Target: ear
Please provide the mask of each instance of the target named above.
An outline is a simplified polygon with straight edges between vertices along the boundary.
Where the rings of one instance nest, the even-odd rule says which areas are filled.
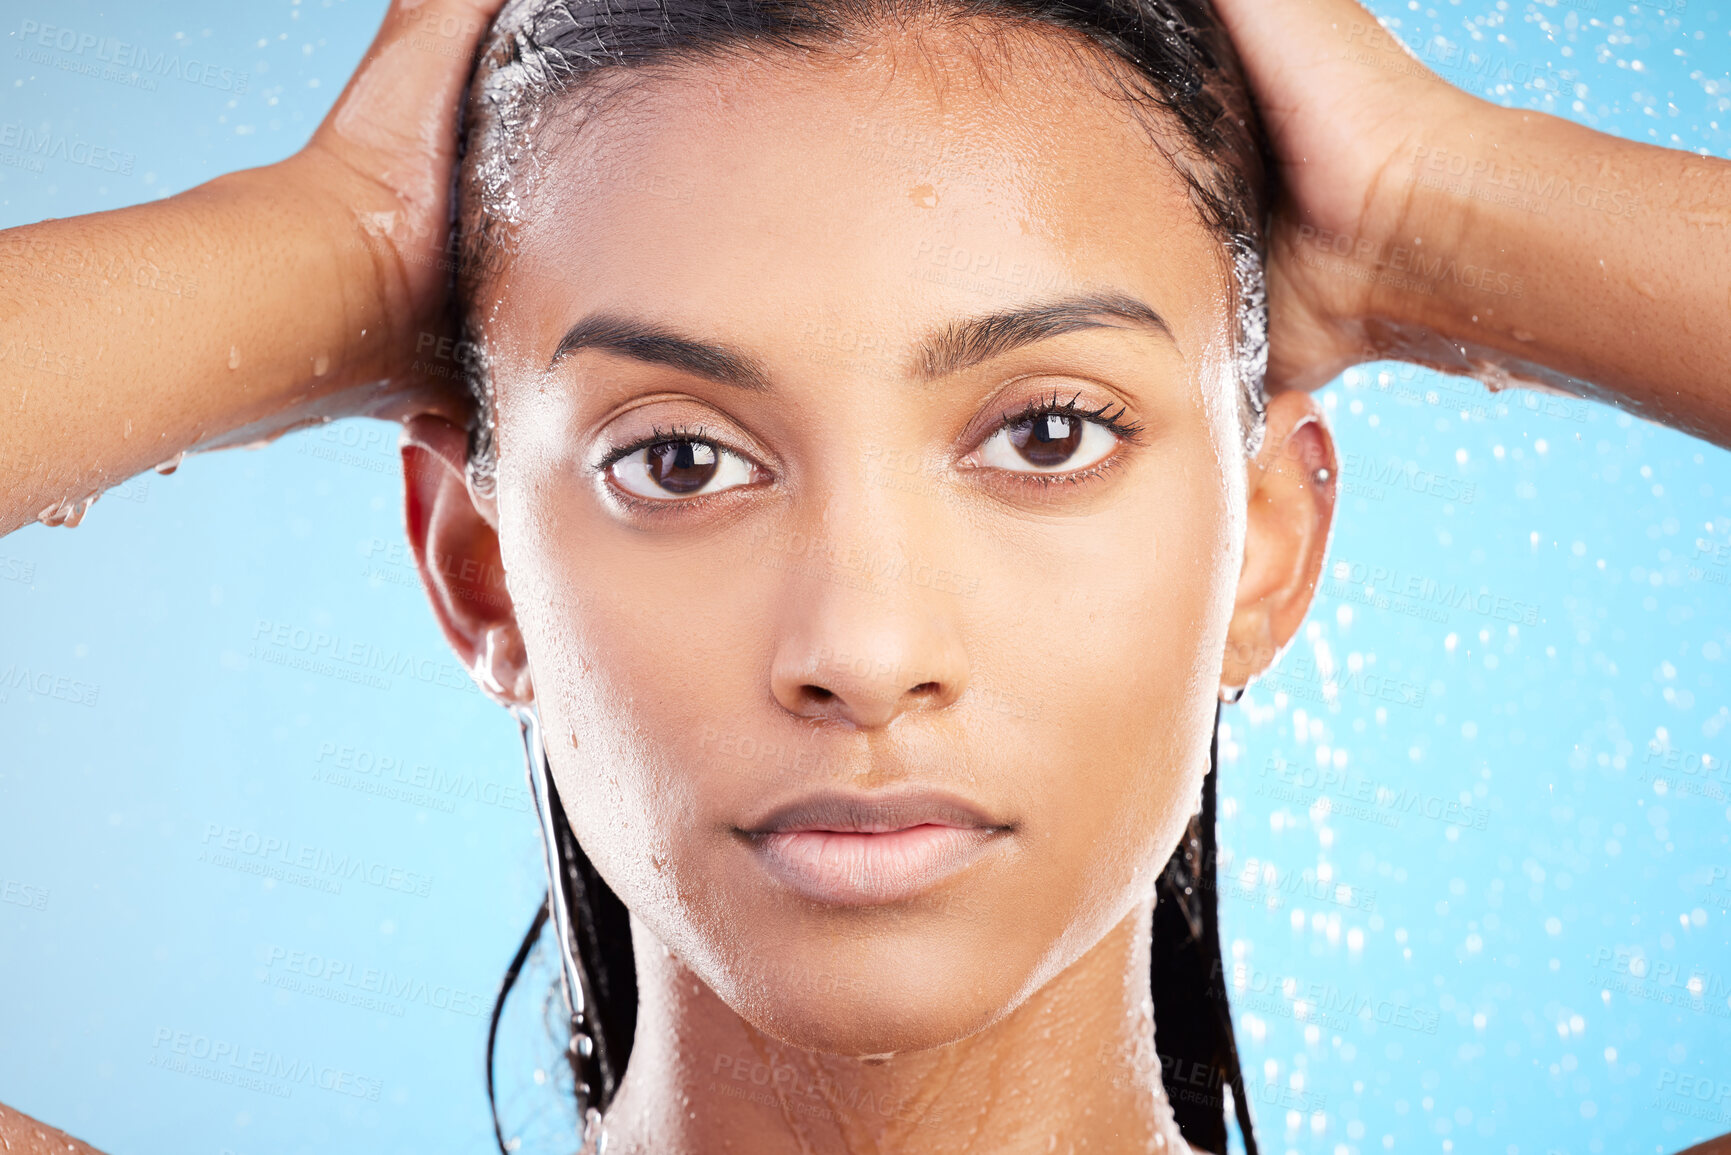
[[[1221,673],[1222,696],[1264,672],[1294,635],[1309,608],[1323,565],[1334,510],[1338,470],[1334,446],[1319,406],[1308,392],[1284,391],[1269,399],[1263,446],[1248,467],[1248,516],[1243,565]]]
[[[467,433],[442,417],[424,413],[407,421],[401,440],[407,533],[435,615],[447,640],[484,692],[505,705],[527,704],[534,698],[526,654],[505,581],[497,529],[498,519],[496,503],[473,492],[467,481]]]

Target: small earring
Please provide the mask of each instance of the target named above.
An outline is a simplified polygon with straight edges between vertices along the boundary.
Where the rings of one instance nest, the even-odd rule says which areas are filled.
[[[1224,704],[1237,704],[1243,696],[1247,688],[1246,686],[1228,687],[1222,686],[1219,691],[1218,700]]]
[[[553,795],[550,764],[541,733],[538,714],[534,706],[513,704],[508,708],[520,725],[524,745],[528,782],[540,828],[549,883],[549,905],[559,947],[561,970],[561,985],[572,1028],[569,1049],[578,1086],[577,1092],[589,1125],[588,1115],[594,1114],[602,1086],[597,1049],[589,1027],[594,1000],[578,958],[576,940],[563,880],[564,871],[553,820]]]

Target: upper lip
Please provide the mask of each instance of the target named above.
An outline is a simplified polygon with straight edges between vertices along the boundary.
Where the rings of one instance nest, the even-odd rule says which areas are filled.
[[[778,807],[757,823],[739,828],[747,836],[812,831],[864,833],[887,833],[927,824],[969,829],[1000,829],[1011,824],[994,820],[983,809],[963,797],[943,791],[920,789],[874,794],[836,790],[819,791]]]

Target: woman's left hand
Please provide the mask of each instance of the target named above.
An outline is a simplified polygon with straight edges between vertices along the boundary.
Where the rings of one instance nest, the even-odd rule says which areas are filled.
[[[1488,106],[1448,84],[1419,61],[1354,0],[1214,0],[1240,55],[1274,154],[1280,192],[1269,242],[1268,286],[1270,313],[1269,389],[1318,389],[1351,364],[1367,359],[1360,319],[1377,314],[1377,278],[1352,275],[1364,253],[1388,252],[1425,206],[1397,174],[1416,143],[1435,125],[1469,123]]]
[[[1453,87],[1430,70],[1355,0],[1214,0],[1239,52],[1274,152],[1281,190],[1269,243],[1269,388],[1317,389],[1357,362],[1395,357],[1478,378],[1494,389],[1515,385],[1592,397],[1731,447],[1731,327],[1725,323],[1725,286],[1731,279],[1731,162],[1626,140],[1551,115],[1495,105]]]

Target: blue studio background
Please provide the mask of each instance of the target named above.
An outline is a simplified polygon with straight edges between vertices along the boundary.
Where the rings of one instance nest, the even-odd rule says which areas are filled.
[[[1344,456],[1344,493],[1325,586],[1283,667],[1226,714],[1221,812],[1222,918],[1241,1044],[1265,1150],[1312,1152],[1670,1152],[1731,1128],[1731,459],[1721,450],[1586,401],[1539,398],[1388,363],[1350,371],[1323,392]],[[403,543],[395,428],[354,420],[137,477],[103,497],[77,530],[30,527],[0,541],[0,1098],[117,1154],[486,1151],[492,1140],[481,1068],[487,1006],[544,885],[514,725],[472,688],[438,635]],[[4,0],[0,24],[0,227],[143,202],[298,149],[339,91],[382,17],[383,0],[178,0],[119,8],[72,0]],[[1731,15],[1712,0],[1375,2],[1376,13],[1450,81],[1503,103],[1549,111],[1623,136],[1724,157],[1731,151]],[[388,655],[392,673],[304,659],[314,634]],[[92,45],[116,40],[143,54],[127,68],[103,65]],[[307,857],[362,865],[339,875],[282,868]],[[47,156],[18,147],[25,131],[67,138]],[[534,1094],[527,1066],[506,1072],[511,1097]],[[223,1058],[267,1053],[256,1077]]]

